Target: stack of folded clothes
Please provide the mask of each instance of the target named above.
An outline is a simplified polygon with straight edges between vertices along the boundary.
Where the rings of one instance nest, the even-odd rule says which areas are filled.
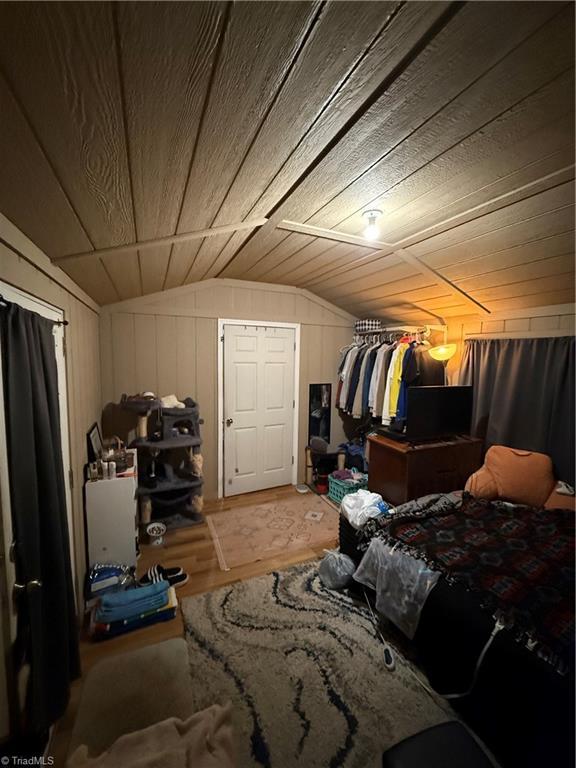
[[[124,591],[103,595],[96,606],[92,609],[90,621],[90,633],[93,639],[98,640],[110,638],[162,621],[166,621],[175,617],[178,604],[174,589],[167,581],[163,580],[149,585],[130,588]]]

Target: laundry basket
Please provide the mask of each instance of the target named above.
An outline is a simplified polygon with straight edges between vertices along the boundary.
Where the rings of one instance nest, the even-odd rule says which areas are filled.
[[[329,486],[328,497],[333,501],[338,504],[341,502],[345,495],[367,488],[367,475],[364,475],[362,480],[360,480],[353,482],[347,481],[343,481],[333,478],[331,474],[329,477]]]

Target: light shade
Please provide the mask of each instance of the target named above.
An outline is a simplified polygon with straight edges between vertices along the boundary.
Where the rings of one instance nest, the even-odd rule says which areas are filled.
[[[457,346],[454,342],[449,344],[444,344],[430,348],[428,351],[432,358],[439,361],[446,361],[452,358],[456,354]]]
[[[363,215],[368,223],[363,233],[365,239],[372,241],[377,240],[380,235],[380,231],[377,222],[382,214],[382,211],[375,209],[364,211]]]

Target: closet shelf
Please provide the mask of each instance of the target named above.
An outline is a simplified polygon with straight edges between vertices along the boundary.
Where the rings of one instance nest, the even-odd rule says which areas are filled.
[[[159,479],[156,486],[152,488],[143,485],[139,485],[136,491],[136,496],[150,496],[161,493],[172,491],[184,490],[188,489],[199,488],[203,485],[203,481],[201,478],[194,480],[187,480],[177,478],[179,479],[169,480]]]
[[[179,435],[181,436],[167,438],[161,440],[153,441],[146,438],[137,438],[130,444],[130,448],[154,450],[154,449],[161,450],[173,449],[200,446],[202,442],[201,438],[193,435]]]

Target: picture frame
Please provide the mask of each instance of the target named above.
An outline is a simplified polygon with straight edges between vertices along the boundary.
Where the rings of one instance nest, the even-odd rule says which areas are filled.
[[[101,434],[98,423],[96,421],[90,428],[87,433],[87,444],[88,462],[94,462],[99,458],[103,447]]]

